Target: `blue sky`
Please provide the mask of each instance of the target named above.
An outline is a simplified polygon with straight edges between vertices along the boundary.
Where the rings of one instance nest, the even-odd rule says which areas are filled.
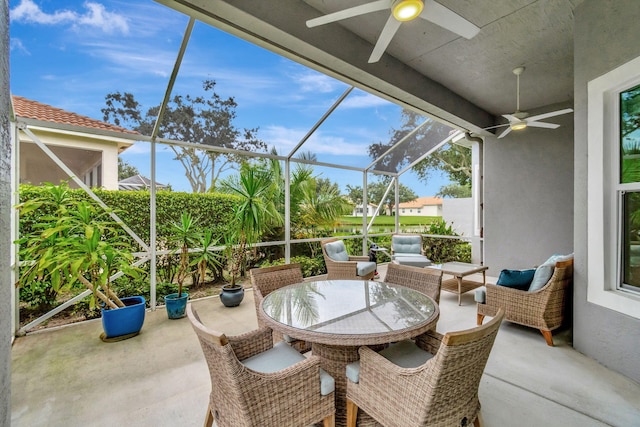
[[[106,93],[131,92],[146,109],[161,102],[189,17],[149,0],[115,1],[90,1],[20,0],[11,2],[10,12],[11,56],[11,90],[14,94],[101,120]],[[282,154],[289,152],[348,87],[343,83],[197,21],[172,92],[193,95],[203,94],[202,81],[209,78],[216,81],[216,92],[223,97],[233,96],[238,104],[235,124],[239,128],[259,128],[259,137]],[[374,142],[387,142],[392,127],[399,127],[400,107],[362,91],[354,90],[338,109],[304,146],[304,151],[312,151],[320,161],[360,166],[368,165],[367,147]],[[173,158],[173,153],[167,149],[158,152],[157,181],[171,184],[175,190],[190,191],[182,168]],[[438,176],[426,184],[405,173],[400,182],[412,188],[418,196],[433,196],[446,181]],[[121,156],[149,177],[149,144],[137,144]],[[316,168],[317,172],[340,184],[343,190],[347,184],[362,185],[362,174],[335,169]]]

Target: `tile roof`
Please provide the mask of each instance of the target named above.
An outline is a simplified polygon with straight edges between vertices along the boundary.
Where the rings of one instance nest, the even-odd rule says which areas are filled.
[[[93,129],[97,129],[124,133],[129,134],[138,134],[140,133],[125,128],[67,111],[45,104],[14,95],[12,96],[15,113],[17,117],[27,118],[32,119]]]
[[[419,208],[424,206],[437,205],[442,205],[442,199],[438,197],[421,197],[409,202],[400,203],[399,206],[401,208]]]

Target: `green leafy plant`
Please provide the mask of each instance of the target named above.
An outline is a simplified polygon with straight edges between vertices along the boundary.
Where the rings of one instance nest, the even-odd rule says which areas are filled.
[[[191,264],[196,266],[193,275],[193,283],[197,285],[204,284],[206,277],[206,272],[210,271],[214,274],[223,266],[223,255],[218,251],[213,250],[214,247],[219,245],[219,239],[215,238],[213,232],[210,230],[205,230],[201,233],[199,233],[199,246],[203,249],[195,254]]]
[[[424,237],[423,242],[425,254],[432,262],[441,263],[453,261],[467,262],[471,262],[471,248],[468,242],[456,239],[428,237]],[[424,232],[424,234],[451,236],[459,236],[453,229],[452,226],[447,224],[443,219],[432,223]]]
[[[18,206],[21,215],[43,209],[45,214],[37,216],[31,233],[19,239],[21,259],[30,260],[31,264],[20,278],[18,283],[24,286],[41,281],[47,281],[55,292],[70,289],[75,283],[80,282],[93,292],[91,308],[99,298],[108,309],[125,306],[111,289],[111,277],[118,272],[137,278],[141,270],[133,266],[133,257],[130,246],[118,235],[118,222],[111,217],[109,212],[86,200],[76,200],[70,196],[68,184],[64,182],[59,185],[45,184],[47,191],[42,193],[42,197],[28,200]]]
[[[179,264],[177,273],[178,291],[178,297],[182,296],[184,280],[189,273],[190,264],[189,259],[189,248],[196,246],[200,237],[195,222],[190,213],[184,212],[180,216],[180,221],[172,224],[173,235],[171,237],[171,241],[179,245],[176,251],[179,252]]]

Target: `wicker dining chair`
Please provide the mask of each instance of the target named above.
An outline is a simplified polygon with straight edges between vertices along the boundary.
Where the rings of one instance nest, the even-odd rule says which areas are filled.
[[[187,315],[200,342],[209,370],[212,386],[204,426],[212,427],[214,420],[217,427],[252,427],[256,426],[295,427],[310,425],[322,421],[325,427],[335,427],[335,384],[332,377],[322,370],[318,356],[305,357],[284,343],[274,346],[270,328],[262,328],[237,336],[229,336],[210,329],[202,324],[192,304],[187,305]]]
[[[500,307],[505,310],[505,320],[540,330],[548,346],[554,346],[552,331],[559,328],[562,324],[564,319],[566,302],[573,277],[573,259],[556,263],[553,274],[545,286],[535,291],[528,291],[490,284],[485,285],[486,290],[485,301],[477,303],[477,324],[481,325],[485,316],[494,316]]]
[[[346,252],[343,240],[335,238],[331,238],[320,241],[327,270],[327,279],[363,279],[368,280],[373,278],[375,274],[377,266],[375,262],[369,261],[369,256],[349,256]],[[336,259],[337,256],[342,259]]]
[[[423,334],[414,341],[401,341],[378,353],[367,347],[359,348],[360,360],[356,363],[357,375],[347,367],[347,426],[355,427],[358,407],[385,427],[450,426],[466,426],[473,422],[474,426],[480,426],[480,402],[478,396],[479,384],[503,316],[503,311],[499,310],[495,317],[485,325],[462,331],[440,334],[434,331]]]
[[[297,283],[303,282],[303,277],[300,264],[296,263],[251,269],[249,273],[253,290],[256,314],[259,327],[268,327],[260,314],[260,306],[264,298],[273,291],[285,286]],[[304,353],[311,350],[311,343],[284,335],[277,331],[273,331],[274,344],[283,340],[300,352]]]
[[[389,263],[387,266],[387,271],[383,282],[401,285],[418,291],[429,296],[437,303],[439,304],[442,279],[442,270],[423,268],[397,264],[395,263]]]

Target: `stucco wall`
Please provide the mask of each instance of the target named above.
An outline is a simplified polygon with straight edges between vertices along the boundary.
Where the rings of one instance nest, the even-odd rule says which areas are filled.
[[[9,95],[9,29],[8,0],[0,0],[0,95],[0,147],[0,426],[10,426],[11,381],[10,364],[11,359],[12,315],[12,288],[10,272],[10,250],[11,246],[10,229],[11,195],[11,153],[9,115],[10,108]]]
[[[555,130],[531,128],[518,132],[511,132],[505,139],[485,138],[484,177],[484,237],[485,263],[489,268],[488,274],[497,276],[503,268],[530,268],[541,263],[554,253],[571,253],[573,249],[573,116],[569,114],[553,118],[561,126]],[[567,105],[556,105],[543,108],[540,113],[556,110]]]
[[[587,83],[594,79],[640,55],[637,30],[640,4],[637,0],[587,0],[575,11],[574,44],[574,70],[575,130],[575,210],[582,214],[576,215],[575,225],[574,318],[574,347],[579,351],[593,358],[608,367],[640,382],[640,364],[638,360],[638,350],[640,346],[640,321],[594,304],[587,303],[587,271],[589,264],[587,257],[587,175]]]
[[[447,224],[451,224],[454,231],[459,234],[468,237],[473,236],[473,222],[474,214],[473,210],[474,206],[472,198],[447,198],[443,199],[442,212],[442,218]]]

